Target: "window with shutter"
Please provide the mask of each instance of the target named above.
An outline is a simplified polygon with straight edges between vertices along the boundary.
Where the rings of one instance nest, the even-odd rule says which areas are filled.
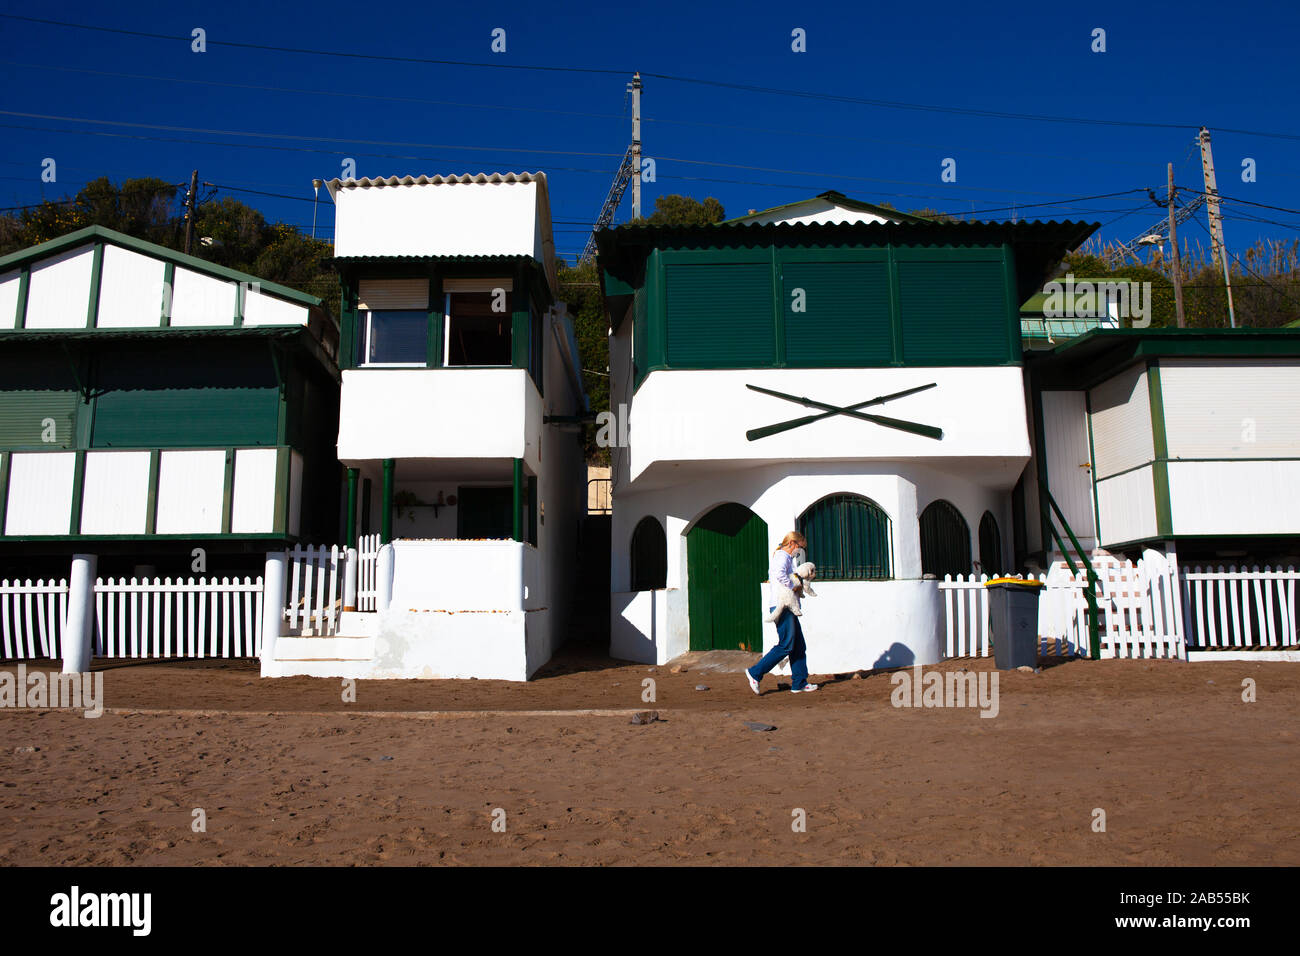
[[[631,548],[631,591],[662,589],[666,587],[667,544],[664,529],[655,517],[645,516],[637,525],[632,535]]]
[[[971,548],[969,528],[959,511],[952,503],[940,498],[925,508],[919,519],[921,545],[922,573],[939,576],[971,573]]]
[[[886,513],[871,499],[855,494],[838,494],[824,498],[810,506],[798,519],[797,528],[807,541],[806,559],[816,566],[818,580],[883,580],[892,578],[891,537],[891,523]]]

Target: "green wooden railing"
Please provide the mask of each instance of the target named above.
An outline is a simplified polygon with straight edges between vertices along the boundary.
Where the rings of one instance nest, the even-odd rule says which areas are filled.
[[[1099,580],[1090,558],[1086,555],[1052,495],[1044,487],[1043,492],[1046,502],[1042,509],[1045,521],[1072,574],[1077,574],[1078,570],[1051,517],[1054,512],[1074,549],[1075,553],[1086,572],[1087,584],[1085,595],[1088,607],[1089,629],[1089,657],[1094,660],[1100,659],[1100,632],[1097,587]]]

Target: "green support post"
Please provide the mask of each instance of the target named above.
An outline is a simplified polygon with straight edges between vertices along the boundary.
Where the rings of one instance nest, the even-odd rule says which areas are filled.
[[[347,504],[345,529],[345,547],[355,549],[357,540],[356,532],[357,500],[359,469],[355,468],[347,468]]]
[[[395,459],[383,459],[382,466],[383,470],[381,520],[381,545],[392,541],[392,520],[394,489]]]
[[[513,461],[512,534],[513,540],[519,542],[523,541],[522,512],[523,478],[523,460],[516,457]]]

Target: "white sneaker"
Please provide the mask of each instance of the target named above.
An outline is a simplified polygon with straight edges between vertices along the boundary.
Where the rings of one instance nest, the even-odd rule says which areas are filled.
[[[819,685],[810,683],[809,683],[800,689],[792,689],[791,692],[794,693],[813,692],[817,691]]]
[[[752,677],[748,669],[745,669],[744,673],[750,688],[756,695],[761,694],[759,687],[759,681]]]

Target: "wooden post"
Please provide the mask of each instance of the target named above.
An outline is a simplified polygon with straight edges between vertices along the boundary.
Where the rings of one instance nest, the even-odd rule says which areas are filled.
[[[1185,327],[1185,320],[1182,287],[1180,254],[1177,241],[1175,211],[1174,167],[1170,162],[1167,167],[1168,175],[1168,196],[1167,200],[1169,228],[1172,251],[1172,262],[1171,267],[1175,295],[1176,317],[1177,327],[1181,328]]]
[[[512,527],[512,539],[518,542],[523,540],[522,511],[523,460],[516,457],[513,461]]]
[[[388,544],[392,539],[392,519],[394,488],[395,460],[390,458],[383,460],[382,465],[383,470],[382,491],[381,522],[381,544]]]
[[[356,548],[357,544],[356,530],[357,526],[357,497],[359,474],[359,468],[347,468],[347,508],[345,524],[345,538],[344,543],[346,548]]]

